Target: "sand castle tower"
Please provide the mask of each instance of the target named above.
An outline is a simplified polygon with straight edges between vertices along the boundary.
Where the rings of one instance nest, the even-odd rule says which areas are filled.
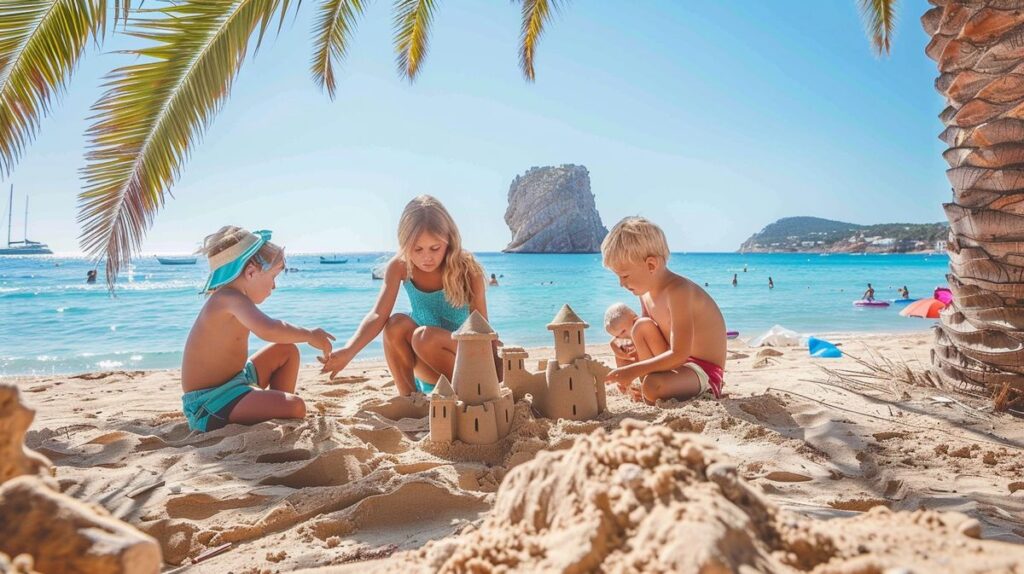
[[[505,370],[504,384],[511,389],[516,400],[522,399],[526,394],[532,395],[534,407],[545,417],[584,420],[593,418],[606,409],[606,399],[604,379],[610,369],[586,354],[584,330],[590,326],[565,304],[547,327],[554,334],[555,356],[554,361],[539,361],[539,372],[530,372],[524,366],[529,353],[519,347],[507,347],[502,349],[501,354]]]
[[[431,441],[450,442],[457,439],[470,444],[491,444],[506,436],[510,430],[514,404],[512,391],[500,385],[493,357],[492,342],[497,339],[497,335],[481,314],[474,311],[461,327],[452,334],[452,338],[457,341],[456,360],[451,384],[442,376],[431,395],[430,424]]]

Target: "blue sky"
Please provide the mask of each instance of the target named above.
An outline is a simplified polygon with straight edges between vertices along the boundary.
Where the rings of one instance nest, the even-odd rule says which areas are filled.
[[[399,79],[394,69],[390,3],[374,2],[354,35],[333,102],[313,85],[308,69],[314,2],[304,2],[300,14],[246,62],[228,102],[194,152],[147,237],[143,252],[191,252],[205,235],[228,223],[271,230],[290,251],[393,251],[397,219],[407,200],[422,192],[438,196],[452,212],[470,250],[499,251],[511,237],[503,218],[510,180],[532,166],[577,163],[588,167],[599,210],[608,228],[625,215],[644,214],[663,226],[674,251],[732,251],[748,236],[781,216],[810,215],[861,223],[939,221],[950,194],[938,136],[942,99],[934,90],[935,66],[922,52],[928,40],[919,23],[926,0],[902,1],[892,57],[880,60],[871,52],[854,0],[697,1],[571,2],[548,28],[538,51],[536,84],[524,82],[517,67],[519,6],[499,0],[442,1],[435,19],[428,58],[415,84]],[[15,185],[15,236],[20,236],[24,193],[31,193],[30,236],[62,252],[78,251],[77,200],[90,106],[99,98],[102,75],[125,59],[110,52],[127,44],[117,37],[89,55],[20,164],[2,186]]]

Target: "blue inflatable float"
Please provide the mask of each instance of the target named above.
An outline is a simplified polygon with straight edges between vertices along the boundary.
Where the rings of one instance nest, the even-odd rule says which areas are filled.
[[[808,347],[810,355],[817,358],[838,358],[842,357],[842,352],[833,344],[825,340],[814,337],[808,337]]]

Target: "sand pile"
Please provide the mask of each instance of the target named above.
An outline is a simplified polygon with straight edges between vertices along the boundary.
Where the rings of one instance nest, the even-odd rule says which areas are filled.
[[[535,459],[512,470],[501,485],[493,508],[478,528],[397,557],[382,568],[450,572],[553,571],[562,572],[759,572],[880,573],[892,568],[921,572],[1024,572],[1024,548],[1004,543],[977,540],[981,525],[961,514],[926,511],[896,514],[882,507],[854,519],[828,522],[814,521],[779,509],[737,475],[736,468],[697,435],[673,432],[668,427],[627,420],[610,433],[600,428],[564,452],[541,452]]]
[[[936,388],[863,388],[813,382],[820,371],[805,349],[783,349],[770,365],[758,369],[756,351],[732,341],[726,395],[721,401],[663,402],[658,408],[633,402],[613,388],[608,393],[608,410],[592,422],[540,418],[528,400],[516,404],[511,433],[496,445],[431,444],[426,417],[430,404],[422,397],[397,397],[384,361],[361,362],[333,381],[310,365],[299,370],[300,390],[310,408],[305,420],[229,426],[210,433],[190,432],[180,410],[180,377],[178,371],[110,372],[23,378],[16,383],[39,412],[31,431],[25,434],[26,445],[53,461],[60,492],[92,508],[100,508],[158,540],[165,569],[187,564],[189,574],[260,574],[311,568],[365,570],[368,560],[394,558],[377,564],[380,570],[405,571],[412,555],[431,541],[430,557],[412,568],[444,563],[487,530],[494,541],[505,520],[508,554],[525,570],[558,569],[551,548],[587,549],[566,563],[583,564],[591,551],[604,555],[603,568],[630,569],[653,552],[680,560],[699,546],[711,557],[738,547],[751,554],[735,564],[799,569],[781,533],[782,517],[763,522],[750,504],[732,502],[708,476],[708,465],[727,455],[743,479],[774,507],[834,530],[817,530],[834,543],[836,557],[866,541],[843,543],[845,533],[893,530],[908,514],[875,520],[873,505],[907,512],[922,508],[960,511],[981,523],[981,538],[1024,544],[1024,427],[1011,417],[986,413],[948,399],[936,403]],[[686,441],[703,454],[703,468],[665,450],[685,447],[673,438],[639,461],[610,451],[581,469],[575,461],[556,472],[537,469],[567,455],[589,461],[579,449],[609,444],[627,418],[689,434]],[[919,356],[926,363],[932,336],[927,334],[871,337],[886,357]],[[683,476],[666,495],[655,482],[644,500],[623,485],[636,483],[633,464],[645,481],[663,471]],[[931,552],[931,540],[877,538],[893,557],[897,543]],[[501,565],[493,549],[467,554],[479,566]],[[601,485],[622,490],[599,505],[586,494]],[[691,529],[682,533],[673,514],[685,511]],[[539,505],[527,517],[515,518],[533,496]],[[858,339],[829,338],[856,352]],[[844,357],[827,365],[853,369],[858,365]],[[589,353],[610,363],[607,348],[594,348]],[[547,486],[530,491],[523,486],[530,478]],[[530,357],[548,358],[553,349],[537,349]],[[604,538],[588,537],[583,521]],[[745,520],[758,527],[750,533],[740,524]],[[941,543],[946,537],[921,529]],[[635,541],[653,538],[650,548]],[[595,443],[594,431],[607,433]]]
[[[17,387],[5,384],[0,387],[0,487],[0,573],[31,573],[36,568],[44,572],[65,572],[71,574],[154,574],[160,571],[161,560],[159,547],[156,541],[127,524],[109,516],[102,508],[88,506],[51,489],[56,484],[49,477],[52,473],[50,462],[44,457],[27,449],[22,441],[35,413],[21,403]]]

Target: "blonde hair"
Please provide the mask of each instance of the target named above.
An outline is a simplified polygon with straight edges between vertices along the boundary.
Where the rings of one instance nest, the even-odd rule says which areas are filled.
[[[635,216],[625,218],[616,224],[603,241],[601,246],[603,266],[607,266],[625,263],[641,263],[649,257],[657,257],[664,263],[668,261],[670,254],[664,232],[657,225],[642,217]]]
[[[252,233],[243,228],[235,226],[228,225],[222,227],[216,232],[205,237],[202,246],[195,252],[209,258],[237,244]],[[246,267],[250,264],[258,265],[261,269],[266,270],[271,268],[279,261],[284,262],[284,249],[267,240],[255,254],[246,261]]]
[[[613,304],[606,310],[604,318],[604,325],[606,330],[609,330],[611,326],[621,319],[632,316],[632,317],[636,317],[637,315],[634,310],[624,303],[618,302]]]
[[[407,204],[401,215],[398,228],[398,240],[401,254],[406,265],[408,275],[411,280],[412,268],[411,251],[420,235],[425,232],[438,236],[447,242],[447,251],[441,267],[443,287],[447,301],[454,307],[464,307],[472,304],[472,293],[471,286],[474,276],[483,276],[484,271],[473,255],[462,249],[461,236],[453,219],[440,201],[430,195],[422,195],[415,198]]]

